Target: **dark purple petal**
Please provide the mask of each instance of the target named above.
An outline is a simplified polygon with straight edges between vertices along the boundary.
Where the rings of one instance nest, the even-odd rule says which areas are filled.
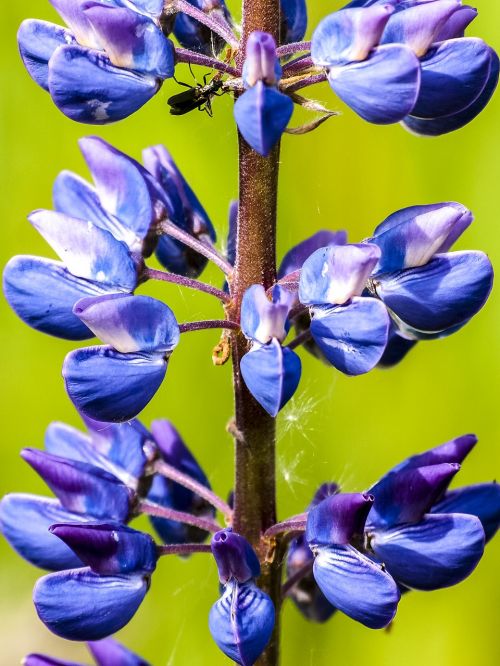
[[[431,508],[434,503],[441,497],[453,478],[460,468],[460,464],[447,462],[428,466],[408,468],[387,474],[368,491],[376,500],[368,518],[370,528],[386,528],[405,523],[414,523],[419,521]]]
[[[315,506],[311,508],[308,514],[306,532],[306,540],[313,549],[317,546],[344,545],[348,543],[356,536],[362,535],[366,519],[372,507],[374,499],[371,495],[358,493],[348,494],[338,493],[330,496]]]
[[[272,289],[272,300],[269,299],[263,286],[258,283],[248,288],[243,295],[241,310],[241,327],[244,334],[248,339],[265,344],[269,342],[274,338],[281,342],[286,338],[288,326],[287,316],[295,299],[294,295],[277,285]]]
[[[127,234],[123,238],[132,249],[140,249],[140,242],[146,238],[156,217],[154,208],[157,194],[148,181],[148,173],[140,164],[99,137],[85,137],[79,140],[79,146],[93,178],[100,203],[108,213],[117,219]]]
[[[280,5],[282,17],[281,26],[281,42],[285,43],[300,42],[304,37],[307,26],[307,6],[305,0],[280,0]]]
[[[327,230],[322,230],[293,247],[282,259],[278,272],[278,278],[281,278],[288,274],[301,269],[305,261],[310,257],[312,253],[321,248],[337,245],[346,245],[347,241],[347,235],[345,231],[334,232]]]
[[[252,583],[241,584],[237,583],[229,583],[225,588],[223,595],[213,606],[209,615],[209,628],[213,638],[223,653],[235,662],[243,666],[252,666],[261,654],[269,641],[274,627],[275,617],[274,605],[268,595]]]
[[[387,343],[389,328],[389,316],[384,305],[374,298],[353,298],[348,305],[328,308],[314,308],[310,330],[314,340],[324,356],[335,368],[348,375],[359,375],[370,371],[379,363]]]
[[[177,346],[180,336],[179,329],[172,310],[165,304],[160,301],[148,296],[136,296],[124,294],[114,294],[109,296],[82,299],[75,305],[74,312],[102,341],[110,345],[119,352],[125,354],[138,352],[168,354]]]
[[[83,565],[74,552],[61,542],[49,532],[49,527],[56,522],[68,521],[85,523],[89,518],[67,511],[57,500],[26,494],[7,494],[0,502],[0,530],[6,539],[19,555],[35,566],[49,570],[59,570],[75,568]]]
[[[281,67],[278,59],[276,55],[276,43],[273,37],[268,33],[256,30],[248,36],[246,47],[245,58],[242,75],[243,80],[246,87],[253,87],[257,82],[262,81],[266,84],[271,86],[276,85],[281,77]]]
[[[434,505],[432,509],[432,513],[442,514],[453,513],[468,514],[476,516],[480,519],[485,533],[486,542],[491,540],[498,530],[500,523],[500,487],[497,482],[472,485],[452,490],[447,492],[441,501]]]
[[[318,505],[319,503],[340,492],[340,487],[337,483],[329,482],[325,482],[318,488],[313,497],[309,506],[310,509]]]
[[[452,14],[440,31],[435,40],[437,42],[439,42],[464,36],[465,29],[477,16],[478,12],[475,8],[465,5],[461,5],[457,11]]]
[[[186,48],[213,57],[217,55],[222,51],[226,44],[222,38],[197,20],[181,12],[175,16],[175,21],[173,31],[175,36],[181,45]],[[188,0],[190,4],[206,13],[216,19],[221,19],[231,23],[232,19],[224,0]]]
[[[100,43],[113,65],[163,79],[171,77],[174,72],[174,48],[172,42],[166,38],[158,25],[150,18],[126,7],[113,6],[98,0],[86,0],[83,10],[84,14],[93,28]]]
[[[392,577],[380,566],[351,546],[331,546],[319,548],[315,559],[313,571],[316,582],[330,603],[353,619],[372,629],[380,629],[390,624],[396,612],[400,596],[399,589]]]
[[[293,103],[290,97],[271,87],[268,87],[260,80],[252,87],[244,92],[237,100],[234,106],[234,116],[240,132],[245,140],[255,151],[264,156],[268,155],[283,133],[293,113]]]
[[[73,312],[74,303],[86,296],[99,296],[107,291],[95,283],[76,277],[69,272],[62,263],[43,258],[28,256],[15,256],[5,266],[3,277],[3,292],[9,304],[16,313],[26,324],[39,331],[62,338],[72,340],[82,340],[92,338],[93,334]]]
[[[432,44],[437,41],[439,33],[453,14],[460,9],[460,0],[436,0],[429,2],[419,2],[404,6],[399,12],[397,4],[395,13],[391,17],[385,28],[382,38],[381,43],[405,43],[420,57],[424,56]]]
[[[156,544],[149,535],[124,526],[118,523],[112,524],[104,523],[100,524],[78,525],[65,523],[53,525],[50,531],[70,547],[86,565],[99,575],[129,574],[134,573],[150,574],[156,569],[157,556]]]
[[[483,553],[484,547],[484,532],[480,520],[474,516],[462,514],[437,514],[426,516],[423,520],[413,525],[405,525],[386,531],[376,531],[371,540],[371,546],[379,559],[384,562],[388,570],[397,581],[410,588],[424,590],[432,590],[454,585],[466,578],[476,567]]]
[[[330,245],[319,249],[312,253],[304,263],[300,274],[299,293],[300,302],[305,305],[341,305],[349,301],[352,297],[361,295],[365,287],[366,281],[380,258],[380,250],[376,245],[362,244]]]
[[[199,464],[182,439],[178,432],[170,421],[163,419],[159,419],[151,422],[151,431],[163,459],[169,464],[173,466],[183,473],[187,474],[210,489],[209,481]]]
[[[393,323],[391,323],[387,345],[378,364],[379,367],[386,368],[392,367],[403,360],[411,349],[415,346],[416,342],[415,340],[408,340],[397,333]]]
[[[70,662],[65,660],[61,660],[46,656],[38,654],[30,654],[24,658],[23,663],[22,661],[23,666],[83,666],[75,662]]]
[[[100,576],[88,569],[84,568],[50,574],[39,579],[34,589],[33,598],[38,615],[47,628],[57,635],[68,640],[93,641],[109,636],[123,627],[132,619],[144,598],[149,586],[148,578],[140,575]]]
[[[126,246],[117,240],[107,231],[95,226],[91,222],[74,218],[50,210],[39,210],[30,214],[28,219],[64,262],[68,270],[75,276],[96,282],[109,290],[133,291],[137,283],[137,272],[135,264]]]
[[[425,266],[386,274],[377,278],[374,282],[377,294],[395,317],[396,323],[406,337],[421,338],[441,337],[453,332],[455,327],[463,325],[479,312],[485,303],[491,290],[493,278],[493,271],[490,260],[483,252],[464,251],[437,255]]]
[[[96,666],[150,666],[150,664],[117,641],[111,638],[107,638],[96,642],[92,641],[88,643],[88,647],[96,663]]]
[[[273,339],[269,344],[254,346],[241,360],[240,365],[242,376],[247,387],[257,401],[274,418],[278,413],[292,397],[296,390],[300,381],[301,369],[300,358],[290,349],[282,348],[277,340]]]
[[[151,355],[142,353],[132,354],[123,354],[105,346],[78,349],[66,356],[63,368],[63,374],[67,393],[79,411],[93,419],[101,421],[123,422],[134,418],[151,400],[163,381],[167,368],[167,360],[159,354]]]
[[[107,57],[99,52],[89,50],[80,46],[62,46],[57,49],[49,62],[49,92],[54,102],[61,112],[71,119],[81,123],[101,125],[117,121],[127,117],[139,109],[158,92],[161,83],[153,77],[139,74],[113,66]]]
[[[382,255],[375,269],[375,274],[425,265],[437,253],[447,251],[471,223],[473,219],[472,213],[463,205],[453,202],[409,207],[392,214],[378,226],[373,235],[368,242],[375,244],[381,249]]]
[[[456,463],[461,464],[474,447],[478,441],[476,436],[472,434],[466,434],[449,441],[422,453],[411,456],[390,470],[388,474],[406,469],[413,469],[426,466],[447,463],[451,464]]]
[[[77,44],[71,32],[59,26],[49,22],[32,19],[28,19],[22,22],[17,35],[18,44],[22,60],[30,76],[43,88],[48,91],[48,63],[53,53],[59,46],[67,44]]]
[[[234,580],[240,583],[245,583],[259,576],[261,570],[259,561],[253,549],[246,539],[234,532],[230,527],[215,533],[212,538],[211,545],[212,550],[218,569],[220,583],[225,584],[232,580]]]
[[[394,10],[388,2],[368,8],[345,9],[331,14],[321,21],[312,36],[311,56],[315,65],[329,68],[353,62],[366,60],[370,52],[379,42],[386,24]]]
[[[461,128],[473,120],[488,104],[497,86],[498,82],[500,67],[500,62],[496,53],[491,49],[491,67],[488,80],[482,92],[475,102],[460,112],[451,115],[429,119],[422,119],[414,117],[410,115],[405,118],[402,123],[404,127],[414,134],[424,136],[438,136]]]
[[[369,122],[377,124],[387,124],[399,122],[412,111],[418,96],[420,85],[420,64],[418,59],[408,46],[395,44],[389,44],[374,49],[368,59],[364,61],[340,67],[335,67],[329,70],[328,77],[331,86],[338,96],[361,117]]]
[[[410,114],[418,118],[431,119],[458,113],[469,107],[480,96],[488,81],[490,75],[492,59],[490,47],[480,39],[474,38],[461,38],[443,42],[435,46],[421,62],[422,74],[420,92],[416,103]]]
[[[79,514],[86,515],[99,519],[107,519],[125,522],[129,516],[133,492],[115,477],[106,471],[87,463],[66,459],[33,449],[22,449],[21,456],[41,477],[58,498],[65,509]]]

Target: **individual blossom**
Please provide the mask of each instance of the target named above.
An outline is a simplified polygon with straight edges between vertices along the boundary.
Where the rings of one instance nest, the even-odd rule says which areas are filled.
[[[196,19],[180,11],[176,16],[173,28],[174,35],[182,46],[191,50],[197,52],[210,56],[216,56],[225,48],[226,44],[223,38],[211,30]],[[232,22],[232,18],[224,0],[186,0],[192,5],[209,16],[209,17],[217,22],[231,26]]]
[[[127,2],[119,0],[49,0],[67,25],[68,29],[44,21],[30,19],[23,22],[18,33],[18,42],[23,61],[30,75],[43,88],[48,91],[57,107],[68,117],[79,122],[94,124],[103,124],[120,120],[135,112],[157,93],[165,79],[172,77],[174,72],[174,48],[172,43],[163,33],[158,22],[164,5],[163,0],[138,0]]]
[[[87,646],[94,659],[95,666],[109,666],[116,664],[122,666],[151,666],[145,660],[132,652],[119,642],[111,638],[107,638],[97,641],[89,642]],[[29,654],[23,661],[23,666],[82,666],[74,662],[70,662],[39,654]]]
[[[212,551],[218,567],[220,582],[223,586],[221,598],[213,605],[209,615],[209,626],[211,634],[221,651],[232,660],[242,666],[252,666],[264,650],[270,639],[274,627],[275,617],[275,609],[270,597],[256,586],[255,580],[260,574],[260,566],[257,556],[248,542],[229,528],[218,532],[212,538]]]
[[[475,9],[462,5],[459,0],[420,0],[403,1],[362,0],[353,2],[345,8],[329,16],[320,23],[312,38],[311,55],[315,65],[326,68],[329,82],[334,91],[359,115],[370,122],[383,124],[401,121],[410,130],[417,133],[435,135],[457,129],[473,119],[487,104],[496,86],[498,78],[498,58],[493,50],[480,39],[463,37],[464,29],[476,15]]]
[[[243,333],[252,344],[250,351],[243,356],[240,363],[241,372],[247,387],[257,401],[271,416],[275,416],[293,395],[299,383],[301,372],[301,360],[294,351],[281,345],[287,335],[288,324],[288,315],[295,296],[277,284],[273,287],[270,301],[262,285],[253,285],[244,293],[241,310],[241,328]]]
[[[42,622],[55,634],[69,640],[100,640],[119,630],[129,622],[136,612],[149,588],[151,576],[155,569],[158,556],[156,545],[150,536],[117,523],[93,523],[88,525],[56,524],[51,527],[51,531],[77,554],[85,566],[80,568],[51,573],[38,580],[33,595],[35,607]]]
[[[75,305],[74,312],[106,345],[78,349],[68,354],[63,365],[63,375],[67,392],[77,409],[86,416],[101,421],[124,422],[136,416],[150,401],[160,386],[165,376],[170,355],[179,342],[180,332],[174,315],[167,305],[151,297],[118,294],[103,297],[83,299]]]
[[[239,96],[234,106],[234,116],[240,132],[247,143],[256,151],[264,156],[268,155],[283,133],[293,113],[293,103],[290,97],[280,92],[277,88],[278,83],[281,77],[281,68],[276,53],[276,45],[272,35],[263,32],[255,31],[248,38],[246,48],[246,56],[243,68],[243,79],[246,89],[244,93]]]

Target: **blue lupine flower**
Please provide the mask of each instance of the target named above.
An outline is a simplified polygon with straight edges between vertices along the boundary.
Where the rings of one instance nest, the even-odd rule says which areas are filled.
[[[237,100],[234,106],[234,116],[240,132],[247,143],[257,152],[264,156],[268,155],[283,133],[293,113],[293,102],[288,96],[278,91],[276,86],[281,76],[281,69],[276,53],[276,45],[272,36],[267,33],[255,31],[247,39],[246,54],[243,70],[243,79],[247,89]]]
[[[168,420],[157,420],[152,422],[151,429],[161,457],[165,462],[191,477],[206,487],[210,489],[210,484],[203,470],[185,444],[178,432]],[[154,478],[147,498],[159,505],[209,519],[214,517],[215,511],[211,505],[188,489],[158,474]],[[150,517],[151,523],[164,543],[181,543],[186,542],[195,543],[204,541],[209,534],[196,527],[157,517]]]
[[[176,16],[173,28],[174,35],[182,46],[196,52],[202,53],[208,56],[216,56],[223,50],[226,45],[225,41],[218,35],[194,18],[183,13],[179,12]],[[224,0],[187,0],[190,4],[217,20],[222,20],[232,25],[232,20],[231,15],[226,5]]]
[[[475,16],[474,10],[462,6],[459,0],[425,0],[399,1],[367,0],[363,2],[353,2],[344,9],[329,16],[321,22],[313,35],[311,55],[315,64],[326,68],[331,87],[359,115],[370,122],[382,124],[402,121],[407,128],[416,133],[435,135],[457,129],[473,119],[487,104],[496,86],[498,78],[498,58],[494,51],[480,39],[463,37],[464,28]]]
[[[215,230],[205,210],[178,168],[173,159],[163,145],[157,145],[143,151],[143,161],[146,168],[153,176],[171,202],[167,212],[168,219],[181,229],[201,241],[210,244],[215,242],[216,238]],[[199,276],[207,264],[207,259],[185,245],[166,235],[161,235],[156,250],[156,255],[162,265],[172,272],[194,278]]]
[[[52,573],[40,578],[34,589],[34,603],[40,619],[53,633],[70,640],[87,640],[96,641],[116,632],[128,623],[136,612],[149,588],[151,575],[156,566],[157,555],[156,546],[150,536],[119,524],[102,523],[83,526],[67,525],[56,525],[52,527],[52,532],[73,549],[86,566],[82,568]]]
[[[288,315],[295,296],[277,284],[272,291],[272,302],[261,285],[253,285],[244,293],[241,310],[241,327],[244,334],[252,343],[250,351],[241,358],[240,366],[242,375],[247,387],[257,401],[270,415],[275,416],[294,394],[300,380],[301,368],[300,359],[295,352],[281,345],[286,336],[288,327]]]
[[[309,564],[312,571],[302,576],[298,582],[292,587],[288,594],[299,610],[308,620],[321,623],[325,622],[332,617],[336,609],[327,599],[315,581],[312,570],[314,559],[314,555],[308,545],[304,533],[291,541],[288,550],[286,564],[286,570],[288,578],[301,571]],[[308,508],[310,510],[326,498],[339,492],[339,486],[334,483],[324,483],[317,490]]]
[[[19,48],[24,63],[30,75],[43,88],[48,91],[57,107],[68,117],[79,122],[94,124],[103,124],[120,120],[135,112],[157,93],[164,79],[174,76],[174,50],[172,42],[163,34],[159,24],[159,18],[163,8],[162,0],[127,2],[116,0],[49,0],[69,27],[69,30],[48,22],[32,19],[23,22],[18,33]]]
[[[179,341],[179,328],[172,312],[165,304],[150,297],[118,294],[104,297],[83,299],[76,304],[74,312],[107,346],[81,348],[69,353],[64,361],[63,374],[68,394],[79,411],[92,418],[102,421],[123,422],[135,417],[153,397],[165,377],[169,357]]]
[[[260,565],[257,557],[250,545],[245,539],[228,528],[217,532],[212,538],[212,550],[218,567],[220,583],[224,586],[221,598],[213,606],[209,615],[209,626],[212,636],[223,653],[241,666],[252,666],[262,653],[270,639],[274,627],[275,617],[274,606],[269,596],[255,585],[254,579],[260,575]]]
[[[385,568],[351,544],[358,542],[363,533],[365,520],[373,504],[373,496],[366,494],[334,494],[312,508],[308,515],[305,538],[314,555],[313,575],[316,582],[330,604],[350,617],[370,628],[377,629],[387,626],[392,620],[396,612],[400,594],[397,584]]]
[[[471,512],[461,513],[460,503],[450,503],[450,513],[440,501],[450,482],[460,468],[460,463],[471,449],[476,440],[473,436],[464,436],[406,461],[390,471],[369,490],[376,500],[366,523],[366,540],[368,546],[398,582],[408,588],[424,590],[432,590],[454,585],[468,576],[478,564],[484,550],[485,534],[480,518]],[[497,527],[500,516],[500,497],[493,484],[485,496],[482,490],[479,495],[493,503],[484,508],[486,520]]]
[[[335,245],[317,250],[304,262],[300,275],[299,296],[301,303],[309,307],[312,318],[310,328],[311,335],[323,354],[331,364],[345,374],[356,375],[368,372],[379,362],[387,343],[389,327],[389,318],[387,310],[381,302],[373,298],[361,297],[367,280],[380,258],[380,250],[376,245],[367,243],[355,245]]]
[[[280,4],[282,15],[282,23],[280,35],[282,43],[300,42],[304,37],[307,26],[307,6],[305,0],[280,0]]]
[[[482,252],[448,252],[451,246],[472,221],[472,214],[460,204],[449,202],[406,208],[393,214],[377,227],[373,236],[360,245],[332,246],[317,250],[305,262],[300,274],[299,300],[310,308],[312,316],[311,334],[324,356],[336,367],[348,375],[366,372],[379,363],[393,364],[401,359],[416,340],[444,337],[458,331],[483,307],[491,290],[493,273],[489,258]],[[371,297],[382,300],[391,317],[391,329],[387,315]],[[409,342],[400,343],[400,335]]]
[[[114,664],[121,666],[151,666],[145,660],[132,652],[122,644],[111,638],[107,638],[97,641],[88,643],[89,650],[94,658],[96,666],[110,666]],[[53,658],[38,654],[30,654],[23,661],[23,666],[83,666],[74,662],[70,662]]]

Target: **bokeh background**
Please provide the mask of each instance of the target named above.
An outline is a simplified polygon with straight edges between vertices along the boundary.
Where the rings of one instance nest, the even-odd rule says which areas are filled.
[[[463,331],[443,341],[420,344],[399,367],[351,380],[303,354],[303,381],[295,398],[279,418],[278,466],[280,518],[303,510],[319,482],[337,479],[347,491],[362,490],[399,459],[463,433],[476,431],[481,441],[458,476],[460,485],[493,479],[499,470],[500,289],[496,289],[486,307]],[[345,113],[307,136],[284,136],[279,213],[279,253],[321,228],[346,228],[353,242],[366,237],[385,216],[403,206],[453,199],[472,208],[477,219],[457,247],[484,249],[500,268],[500,94],[468,128],[438,139],[417,139],[398,126],[377,127],[366,124],[341,105],[325,85],[312,90],[314,95]],[[56,15],[46,0],[3,3],[1,24],[0,179],[2,186],[0,264],[19,253],[51,255],[51,251],[25,219],[32,209],[51,206],[51,185],[58,172],[66,168],[87,175],[76,141],[83,135],[96,133],[138,159],[143,147],[162,141],[172,153],[209,212],[222,240],[225,236],[228,202],[237,195],[236,141],[229,97],[214,100],[214,118],[197,112],[178,118],[169,116],[165,98],[179,89],[168,81],[159,95],[136,115],[116,125],[95,129],[75,124],[59,113],[48,96],[31,81],[18,58],[15,35],[18,25],[26,16],[54,20]],[[283,626],[283,665],[292,666],[369,663],[373,666],[426,665],[466,666],[498,664],[499,555],[500,541],[490,545],[475,574],[454,589],[406,595],[391,631],[373,632],[340,615],[322,627],[307,624],[291,604],[285,608]],[[78,419],[64,391],[60,370],[64,356],[75,345],[34,332],[17,319],[2,299],[0,334],[2,434],[0,448],[0,491],[46,492],[44,485],[18,456],[21,446],[42,447],[44,429],[52,419],[78,425]],[[212,642],[207,627],[207,612],[217,597],[216,568],[208,557],[197,555],[186,561],[164,557],[145,603],[120,638],[157,666],[212,665],[228,663]],[[173,420],[209,475],[216,490],[225,496],[232,486],[232,444],[224,428],[232,413],[229,367],[213,368],[210,353],[218,338],[215,332],[200,332],[183,341],[173,357],[165,384],[142,416],[145,422],[162,416]],[[0,537],[0,665],[11,666],[32,650],[89,663],[84,647],[56,639],[38,622],[31,601],[31,589],[39,573],[17,556]],[[208,296],[182,292],[169,284],[148,291],[170,303],[180,321],[221,315]],[[480,15],[471,31],[500,50],[500,4],[478,0]],[[310,9],[310,26],[341,4],[321,0]],[[209,268],[204,277],[217,285],[221,275]],[[190,81],[187,69],[179,77]]]

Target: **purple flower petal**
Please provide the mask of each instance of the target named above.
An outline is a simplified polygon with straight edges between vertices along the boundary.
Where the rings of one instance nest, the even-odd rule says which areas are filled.
[[[123,627],[132,619],[144,598],[149,586],[148,578],[140,575],[128,576],[100,576],[85,568],[50,574],[39,579],[34,589],[33,598],[38,615],[47,628],[57,635],[68,640],[98,640],[116,632]]]
[[[391,527],[405,523],[414,523],[419,521],[431,508],[434,503],[441,497],[460,468],[460,464],[447,462],[428,466],[406,468],[399,471],[386,474],[382,479],[370,488],[369,493],[376,499],[368,518],[369,526],[377,529]]]
[[[244,334],[248,339],[265,344],[269,342],[274,338],[281,342],[285,339],[287,332],[287,317],[294,300],[295,296],[278,285],[272,289],[272,301],[267,296],[263,285],[256,284],[248,288],[243,296],[241,308],[241,327]]]
[[[181,46],[186,48],[206,55],[212,57],[217,56],[224,48],[226,44],[222,38],[197,20],[181,12],[175,15],[175,21],[173,29],[174,34]],[[226,6],[224,0],[211,0],[209,3],[204,0],[188,0],[191,5],[203,11],[216,20],[221,19],[231,24],[232,20],[230,13]]]
[[[163,10],[165,4],[164,0],[133,0],[134,7],[137,11],[145,13],[150,15],[154,17],[159,17]]]
[[[80,45],[99,49],[100,45],[91,25],[82,10],[82,5],[85,5],[85,0],[49,0],[61,17],[71,29]]]
[[[264,156],[268,155],[283,133],[293,113],[293,103],[290,97],[271,87],[267,87],[262,81],[258,81],[254,86],[244,92],[237,100],[234,106],[234,116],[240,132],[246,141],[255,151]]]
[[[61,660],[46,656],[37,654],[31,654],[24,658],[23,663],[22,661],[23,666],[83,666],[75,662],[70,662],[65,660]]]
[[[378,364],[386,347],[389,329],[389,316],[384,305],[375,299],[369,298],[354,298],[350,303],[344,306],[325,308],[314,308],[314,316],[311,322],[311,334],[322,353],[332,365],[345,374],[350,375],[358,375],[368,372]]]
[[[161,83],[153,77],[139,74],[120,68],[114,67],[106,56],[99,52],[89,50],[80,46],[62,46],[57,49],[49,63],[49,92],[54,102],[61,112],[71,119],[81,123],[101,125],[122,120],[138,110],[158,92]]]
[[[248,37],[242,74],[242,78],[246,87],[253,87],[258,81],[262,81],[266,84],[272,86],[276,85],[282,74],[282,69],[276,54],[276,43],[273,37],[268,33],[257,30],[253,30]]]
[[[240,584],[235,581],[226,585],[223,595],[213,606],[209,615],[209,628],[213,638],[223,653],[235,662],[243,666],[252,666],[262,653],[270,639],[274,627],[275,613],[273,604],[269,596],[252,583]]]
[[[93,572],[102,575],[129,574],[134,573],[151,574],[155,569],[158,556],[155,543],[149,535],[124,526],[118,523],[112,524],[105,523],[84,525],[66,524],[59,523],[52,526],[50,531],[72,549],[84,563],[84,566],[89,566]]]
[[[323,66],[327,68],[365,60],[373,48],[378,45],[386,24],[394,10],[388,2],[367,8],[348,8],[331,14],[321,21],[312,36],[311,56],[316,66]]]
[[[437,514],[426,516],[423,520],[413,525],[403,525],[387,531],[375,531],[371,539],[371,546],[379,559],[384,562],[388,570],[397,581],[410,588],[424,590],[433,590],[454,585],[466,578],[476,567],[483,553],[484,547],[484,532],[480,520],[475,516],[460,514]]]
[[[464,251],[437,255],[425,266],[386,274],[378,277],[374,284],[377,294],[397,318],[396,323],[407,337],[411,335],[414,339],[440,337],[453,332],[454,327],[465,324],[483,307],[491,290],[493,278],[492,266],[487,256],[481,252]]]
[[[305,0],[280,0],[280,5],[282,16],[281,41],[285,43],[300,42],[304,37],[307,26],[307,6]]]
[[[126,246],[117,240],[108,232],[86,221],[69,217],[57,212],[45,210],[32,212],[28,219],[31,223],[61,258],[70,272],[77,277],[91,280],[108,288],[115,290],[132,291],[137,283],[137,272],[135,264]]]
[[[182,439],[179,433],[169,421],[164,419],[159,419],[151,422],[151,431],[160,452],[162,458],[169,464],[175,467],[180,471],[190,476],[210,489],[209,481],[199,464]],[[191,495],[190,491],[187,492]]]
[[[486,542],[491,540],[498,530],[500,525],[500,487],[498,483],[493,482],[468,486],[452,490],[447,492],[442,500],[432,507],[432,513],[442,514],[453,513],[468,514],[476,516],[480,519],[485,533]]]
[[[69,569],[82,566],[81,561],[74,552],[50,533],[48,528],[54,523],[66,521],[86,523],[89,519],[85,516],[70,512],[63,508],[57,500],[34,495],[16,494],[6,494],[0,502],[0,529],[4,537],[20,556],[35,566],[49,570],[58,570]]]
[[[124,522],[128,519],[133,492],[111,474],[104,470],[87,463],[67,459],[34,449],[22,449],[21,456],[41,477],[58,498],[65,509],[79,514],[88,515],[97,519],[107,519],[115,521]]]
[[[328,79],[333,90],[343,101],[365,120],[377,124],[387,124],[399,122],[412,111],[419,94],[421,66],[418,59],[408,46],[395,44],[388,44],[374,49],[368,59],[361,62],[333,68],[329,70]]]
[[[98,0],[87,0],[83,7],[83,12],[94,30],[98,40],[113,65],[163,79],[171,77],[174,72],[174,48],[172,42],[166,38],[158,25],[150,18],[126,7],[115,7]]]
[[[436,253],[447,251],[455,241],[471,223],[473,218],[472,214],[466,207],[454,202],[422,206],[414,206],[400,210],[393,214],[378,226],[369,242],[381,248],[382,255],[374,272],[381,273],[425,265]]]
[[[403,360],[411,349],[415,346],[416,342],[415,340],[408,340],[397,333],[393,323],[391,323],[387,345],[381,358],[378,364],[379,367],[386,368],[392,367]]]
[[[257,401],[274,418],[295,393],[299,383],[301,372],[301,364],[300,359],[295,352],[281,346],[277,340],[273,339],[269,344],[255,346],[241,359],[240,368],[244,381],[249,391]]]
[[[35,82],[48,92],[48,63],[55,50],[61,45],[76,44],[76,41],[71,32],[53,23],[33,19],[29,19],[22,22],[17,35],[18,44],[22,60],[28,72]]]
[[[347,494],[343,493],[336,493],[328,497],[309,510],[307,521],[306,540],[313,549],[320,546],[341,545],[348,544],[356,536],[362,535],[365,522],[374,500],[371,495],[358,493]]]
[[[261,569],[259,561],[255,552],[247,540],[238,534],[232,531],[232,528],[228,528],[215,533],[212,538],[211,544],[212,552],[218,568],[220,583],[225,584],[234,579],[239,583],[245,583],[260,576]]]
[[[461,5],[458,10],[452,14],[441,29],[435,40],[437,42],[443,41],[456,38],[463,37],[466,27],[477,17],[478,12],[475,8],[465,5]]]
[[[461,464],[474,447],[478,441],[476,436],[472,434],[467,434],[456,438],[422,453],[411,456],[391,469],[388,474],[406,469],[412,469],[432,465],[439,465],[445,463],[456,463]]]
[[[122,354],[109,347],[101,346],[80,349],[67,354],[63,368],[63,375],[68,395],[79,411],[96,420],[118,422],[128,421],[136,416],[150,402],[164,379],[167,368],[167,361],[160,354],[150,355],[142,353],[132,354]]]
[[[319,547],[314,563],[313,571],[315,580],[330,603],[353,619],[372,629],[379,629],[388,625],[394,617],[400,597],[399,589],[391,576],[379,565],[349,545],[340,546]]]
[[[88,647],[95,661],[97,666],[111,666],[114,664],[121,666],[150,666],[150,664],[117,641],[111,638],[107,638],[96,642],[92,641],[88,643]]]
[[[346,245],[347,241],[347,233],[344,231],[333,232],[328,230],[321,230],[292,248],[286,253],[281,262],[278,272],[278,279],[300,269],[304,263],[315,251],[325,247],[337,245]]]
[[[366,281],[380,258],[380,250],[376,245],[364,244],[349,244],[345,245],[332,245],[318,249],[304,262],[300,275],[299,294],[300,302],[305,305],[341,305],[349,301],[352,297],[361,295],[365,287]]]
[[[469,106],[463,110],[451,115],[429,119],[422,119],[409,115],[403,121],[403,126],[411,132],[417,135],[426,136],[438,136],[461,128],[473,120],[486,107],[492,96],[497,86],[498,82],[500,67],[500,62],[496,53],[491,49],[491,67],[488,80],[482,92],[476,100]]]
[[[88,166],[94,180],[96,192],[99,198],[100,203],[108,213],[118,220],[120,224],[128,235],[123,238],[132,249],[141,249],[141,242],[146,238],[155,219],[156,192],[152,190],[151,186],[148,180],[149,175],[145,169],[137,162],[98,137],[85,137],[79,140],[80,149]]]
[[[420,57],[424,56],[432,44],[437,41],[438,35],[452,15],[459,10],[461,5],[459,0],[436,0],[429,2],[418,2],[408,6],[404,6],[399,12],[397,4],[395,13],[391,16],[385,28],[382,38],[381,43],[401,43],[406,44]]]
[[[31,327],[42,332],[69,340],[83,340],[92,338],[93,334],[73,312],[73,307],[77,301],[86,296],[101,296],[106,290],[94,283],[76,277],[69,272],[62,263],[43,258],[27,256],[16,256],[7,263],[3,275],[3,290],[8,303],[20,318]]]
[[[421,62],[422,74],[420,92],[416,103],[410,114],[415,117],[430,119],[449,115],[463,111],[476,101],[486,86],[490,75],[492,59],[490,47],[480,39],[474,38],[461,38],[443,42],[435,46]]]
[[[124,354],[139,352],[167,354],[177,346],[180,336],[179,329],[173,313],[167,305],[149,296],[137,296],[122,294],[115,294],[107,296],[82,299],[75,305],[74,312],[102,341],[112,346],[115,350]]]

